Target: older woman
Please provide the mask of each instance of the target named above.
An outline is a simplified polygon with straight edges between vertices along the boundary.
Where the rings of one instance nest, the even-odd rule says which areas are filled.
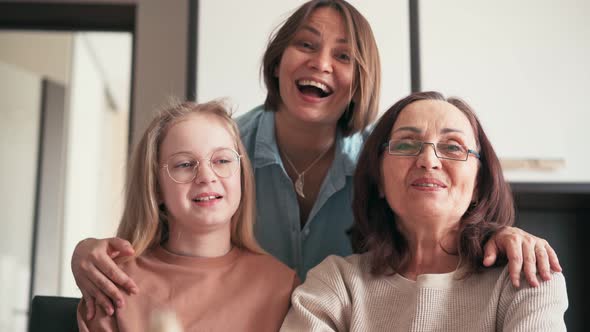
[[[331,256],[309,272],[306,282],[295,291],[292,297],[292,307],[282,327],[283,331],[375,331],[392,330],[415,331],[434,330],[455,331],[565,330],[563,316],[568,304],[564,277],[559,272],[536,288],[526,286],[518,288],[511,284],[508,268],[499,264],[491,269],[482,267],[483,245],[494,232],[514,222],[514,208],[510,188],[504,180],[498,159],[477,117],[467,103],[455,98],[447,99],[437,92],[415,93],[397,103],[385,113],[368,139],[359,160],[355,175],[354,192],[355,236],[365,253],[344,258]]]

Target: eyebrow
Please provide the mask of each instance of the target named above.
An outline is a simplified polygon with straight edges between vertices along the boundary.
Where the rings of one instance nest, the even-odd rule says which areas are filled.
[[[183,151],[178,151],[173,153],[169,155],[169,157],[182,154],[186,154],[193,155],[193,153],[189,151],[187,151],[181,150]]]
[[[322,35],[320,31],[309,25],[304,25],[301,30],[305,30],[310,32],[313,34],[318,36],[319,37],[323,36]],[[348,43],[347,39],[343,38],[339,38],[341,39],[337,39],[337,42],[340,43]]]
[[[191,156],[196,158],[196,157],[193,152],[186,150],[187,151],[183,150],[172,153],[167,157],[169,158],[176,155],[185,154],[191,155]],[[233,149],[237,151],[237,147],[218,146],[210,150],[209,154],[222,149]]]
[[[413,133],[419,134],[422,133],[422,130],[416,127],[408,126],[404,126],[394,130],[394,134],[395,133],[399,131],[409,131]],[[464,133],[463,131],[458,129],[452,128],[443,128],[441,131],[442,134],[455,133]]]

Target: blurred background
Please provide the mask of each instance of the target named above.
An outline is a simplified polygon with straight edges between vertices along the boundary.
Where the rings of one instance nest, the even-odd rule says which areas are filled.
[[[303,0],[179,0],[169,1],[147,0],[0,0],[0,217],[0,331],[25,331],[31,296],[38,294],[80,297],[70,270],[70,258],[77,241],[87,237],[113,237],[121,212],[127,157],[155,111],[173,97],[203,101],[226,96],[238,115],[264,102],[265,90],[260,75],[260,62],[270,34]],[[590,217],[589,131],[585,128],[590,119],[587,91],[590,87],[590,2],[579,0],[500,0],[492,2],[477,0],[351,0],[370,22],[380,49],[383,77],[380,106],[382,111],[412,91],[435,90],[465,98],[476,110],[503,162],[505,174],[513,187],[518,208],[518,226],[547,239],[558,252],[567,279],[570,304],[566,317],[569,330],[581,330],[588,307],[583,301],[589,294],[581,272],[590,252],[583,243]]]

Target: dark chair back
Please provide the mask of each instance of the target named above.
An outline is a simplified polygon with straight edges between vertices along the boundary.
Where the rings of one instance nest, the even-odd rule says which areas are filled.
[[[48,296],[34,296],[32,303],[29,324],[29,332],[46,331],[74,332],[78,331],[76,315],[79,298],[60,297]]]

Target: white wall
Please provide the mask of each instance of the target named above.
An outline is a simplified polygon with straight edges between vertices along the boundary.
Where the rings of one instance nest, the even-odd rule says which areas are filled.
[[[100,74],[100,78],[108,89],[114,100],[116,108],[112,111],[129,113],[130,94],[131,82],[132,56],[133,37],[131,33],[123,32],[87,32],[82,35],[82,40],[93,55],[93,62],[97,70]]]
[[[188,21],[188,0],[163,1],[159,0],[136,0],[137,4],[135,46],[133,113],[132,122],[132,144],[137,143],[153,116],[154,112],[168,101],[170,97],[182,98],[186,97]]]
[[[493,144],[501,158],[520,159],[562,159],[566,166],[554,171],[532,170],[509,170],[505,172],[509,181],[578,182],[590,182],[588,143],[590,135],[585,127],[590,121],[590,107],[587,101],[587,91],[590,86],[590,37],[590,2],[577,0],[529,0],[513,1],[503,0],[491,2],[460,0],[436,1],[437,0],[420,1],[423,90],[433,89],[464,97],[475,107]]]
[[[53,188],[42,188],[41,195],[51,195],[51,197],[41,197],[40,225],[38,237],[37,270],[46,277],[37,276],[34,294],[77,296],[69,265],[72,249],[79,240],[88,236],[113,236],[120,217],[123,203],[122,197],[128,148],[128,130],[131,75],[132,37],[130,33],[74,33],[9,31],[0,33],[0,59],[35,72],[39,85],[42,77],[61,83],[73,83],[66,87],[67,97],[71,98],[57,120],[53,116],[57,115],[48,113],[46,135],[53,145],[47,147],[50,153],[45,155],[47,172],[44,177]],[[20,230],[8,241],[4,241],[7,245],[26,240],[26,251],[19,250],[27,258],[26,269],[29,264],[32,229]],[[4,92],[10,96],[16,96],[29,103],[36,103],[38,117],[40,101],[22,97],[27,90],[17,82],[10,84],[5,82]],[[14,210],[10,204],[6,209],[10,213],[31,213],[31,223],[33,209],[18,207]],[[18,128],[18,119],[8,118],[2,123],[9,128]],[[105,98],[107,91],[113,98],[115,108],[107,104]],[[36,169],[36,163],[27,163],[22,172],[27,172],[27,166]],[[37,149],[37,138],[30,136],[33,141]],[[31,125],[39,125],[37,118]],[[74,39],[77,47],[73,51]],[[12,177],[15,181],[21,177]],[[66,136],[65,140],[57,139]]]
[[[70,32],[55,32],[2,30],[0,33],[0,58],[3,62],[16,65],[33,73],[37,73],[54,81],[67,85],[69,77],[69,57],[71,49],[72,35]]]
[[[124,178],[127,154],[127,128],[128,112],[126,104],[120,104],[123,108],[115,111],[109,107],[105,94],[109,80],[113,78],[113,74],[106,74],[115,68],[127,73],[127,78],[112,85],[123,89],[129,81],[130,67],[125,68],[125,64],[129,65],[131,56],[131,40],[129,35],[124,34],[110,35],[90,33],[75,33],[73,45],[68,127],[68,138],[64,219],[64,231],[61,288],[61,295],[70,296],[81,296],[70,272],[70,258],[77,242],[86,237],[110,237],[114,235],[122,212]],[[115,95],[119,98],[128,98],[129,92],[125,91]],[[111,54],[97,53],[98,49],[109,49]],[[113,50],[118,50],[113,57]],[[120,100],[116,103],[125,102]]]
[[[38,143],[40,126],[41,80],[39,76],[12,65],[0,62],[0,154],[2,158],[0,165],[0,229],[0,295],[0,331],[25,331],[30,277],[30,264],[37,175]]]
[[[198,38],[197,99],[201,102],[222,97],[229,97],[231,102],[235,107],[236,114],[242,113],[264,102],[266,92],[260,73],[261,60],[271,32],[293,12],[304,1],[298,0],[258,0],[254,6],[252,2],[231,0],[200,0]],[[407,1],[393,1],[379,0],[365,1],[358,0],[350,2],[369,20],[375,34],[380,52],[383,72],[381,105],[380,109],[384,109],[401,97],[410,92],[410,78],[408,6]]]

